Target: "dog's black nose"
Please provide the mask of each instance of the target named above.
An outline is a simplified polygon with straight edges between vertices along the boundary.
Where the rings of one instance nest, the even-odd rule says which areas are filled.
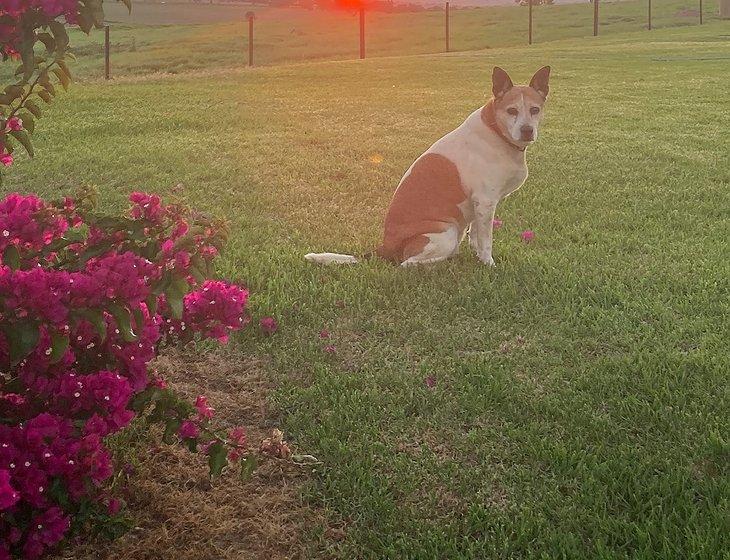
[[[524,141],[529,141],[533,140],[534,136],[534,129],[532,126],[526,125],[521,127],[520,131],[521,135],[521,139]]]

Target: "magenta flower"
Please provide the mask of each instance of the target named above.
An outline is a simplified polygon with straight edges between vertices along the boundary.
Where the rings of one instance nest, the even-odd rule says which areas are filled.
[[[201,395],[197,397],[195,404],[195,408],[197,409],[199,417],[202,419],[211,419],[215,413],[214,409],[207,404],[207,397]]]
[[[237,427],[229,430],[229,438],[230,442],[238,446],[245,447],[247,444],[246,430],[242,427]]]
[[[119,512],[121,508],[121,504],[119,500],[114,498],[113,498],[111,499],[110,499],[107,505],[107,510],[110,515],[117,515]]]
[[[319,336],[320,339],[327,339],[331,337],[330,332],[326,329],[324,329],[320,331]]]
[[[336,353],[336,347],[333,345],[326,345],[323,350],[326,353],[332,354]]]
[[[267,335],[271,335],[275,333],[278,329],[278,322],[272,317],[268,316],[260,319],[260,327],[263,333]]]
[[[524,242],[528,243],[534,240],[535,236],[535,233],[531,230],[526,230],[521,233],[521,238]]]
[[[0,154],[0,162],[3,166],[7,167],[11,166],[14,160],[12,154],[8,153],[2,153],[4,154]]]
[[[427,376],[424,380],[424,384],[430,389],[431,389],[435,388],[436,384],[436,380],[435,376],[431,375]]]
[[[500,219],[496,217],[492,220],[492,225],[493,229],[498,229],[502,227],[503,223],[504,222]]]
[[[18,131],[23,130],[23,120],[16,116],[12,116],[6,123],[6,131]]]
[[[187,420],[182,423],[179,429],[178,434],[182,439],[192,439],[197,438],[200,434],[200,430],[198,426],[191,421]]]
[[[0,511],[7,509],[15,505],[20,499],[20,493],[13,488],[10,483],[10,473],[6,470],[0,470]]]

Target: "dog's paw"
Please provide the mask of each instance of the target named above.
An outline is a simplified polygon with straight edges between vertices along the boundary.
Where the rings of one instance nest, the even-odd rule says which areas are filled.
[[[496,265],[494,260],[491,255],[479,255],[479,260],[486,265],[493,267],[497,266]]]

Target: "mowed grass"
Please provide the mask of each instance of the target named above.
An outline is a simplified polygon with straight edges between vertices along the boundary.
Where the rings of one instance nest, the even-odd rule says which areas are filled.
[[[325,530],[307,535],[325,559],[727,559],[730,480],[730,394],[730,250],[728,246],[730,196],[729,23],[714,22],[705,26],[468,53],[319,63],[85,83],[60,98],[37,129],[35,162],[18,161],[2,187],[58,196],[86,183],[99,185],[108,208],[121,208],[131,190],[149,189],[230,219],[231,239],[219,273],[250,285],[254,314],[271,313],[281,320],[281,331],[267,340],[248,332],[233,342],[242,353],[270,355],[285,432],[298,450],[321,458],[305,496],[328,513],[330,525],[343,529],[337,541]],[[458,258],[431,267],[403,269],[374,261],[346,268],[309,266],[301,256],[311,250],[367,251],[377,244],[385,208],[400,177],[415,157],[485,100],[494,64],[508,69],[522,83],[542,64],[553,65],[552,92],[539,142],[527,154],[531,173],[526,185],[497,208],[505,226],[495,233],[495,270],[482,266],[465,246]],[[534,243],[522,244],[518,234],[527,227],[537,233]],[[427,375],[436,378],[433,390],[423,383]]]
[[[359,57],[359,31],[358,14],[346,11],[330,12],[228,5],[135,3],[131,16],[121,3],[111,2],[105,8],[111,26],[112,72],[115,76],[155,72],[181,72],[185,70],[245,65],[248,61],[248,26],[244,15],[251,10],[256,14],[254,38],[256,65],[267,65],[318,59],[353,59]],[[443,9],[425,12],[392,14],[373,12],[366,15],[366,52],[368,57],[397,56],[445,51]],[[526,45],[528,34],[528,11],[526,7],[504,6],[473,9],[453,9],[451,13],[451,50],[456,51]],[[534,48],[548,41],[591,36],[593,28],[593,5],[586,3],[537,7],[534,11]],[[645,29],[647,22],[647,0],[600,3],[600,34],[608,36]],[[663,0],[653,5],[653,27],[696,26],[699,22],[699,3],[695,0]],[[80,75],[97,76],[103,75],[103,33],[95,32],[89,38],[78,32],[73,37]],[[718,0],[705,0],[702,7],[705,21],[717,20]]]

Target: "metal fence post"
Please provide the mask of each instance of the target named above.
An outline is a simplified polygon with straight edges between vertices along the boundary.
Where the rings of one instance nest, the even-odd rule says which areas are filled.
[[[648,0],[648,30],[652,30],[652,0]]]
[[[533,39],[533,0],[528,0],[528,21],[529,19],[528,28],[528,44],[532,45]]]
[[[108,80],[110,79],[110,26],[106,24],[104,28],[105,32],[105,79]]]
[[[360,44],[360,59],[365,59],[365,9],[361,7],[359,11],[359,22]]]
[[[703,0],[699,0],[699,24],[702,25],[703,23]]]
[[[594,36],[598,36],[598,30],[599,8],[599,0],[593,0],[594,6],[594,13],[593,30],[593,34]]]
[[[254,12],[248,12],[246,16],[248,20],[248,66],[251,67],[254,65],[254,22],[255,16]]]
[[[446,52],[450,52],[450,23],[449,19],[450,13],[449,14],[450,5],[448,0],[445,5],[445,32]]]

